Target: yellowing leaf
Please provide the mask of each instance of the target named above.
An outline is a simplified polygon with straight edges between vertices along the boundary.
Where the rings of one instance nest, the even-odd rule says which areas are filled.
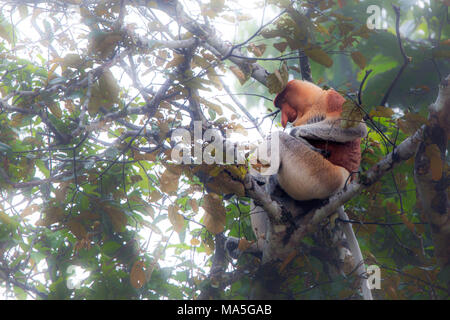
[[[60,108],[58,103],[57,102],[53,102],[47,105],[47,106],[52,114],[57,118],[60,119],[62,116],[62,112]]]
[[[358,65],[360,69],[364,69],[366,65],[366,59],[361,52],[352,52],[351,55],[353,61]]]
[[[91,116],[95,116],[101,106],[108,110],[112,108],[115,103],[118,103],[118,98],[120,89],[111,71],[109,70],[105,70],[98,80],[92,86],[91,96],[88,107],[88,111]]]
[[[197,246],[201,243],[200,242],[198,239],[194,238],[192,238],[190,242],[192,246]]]
[[[65,69],[68,67],[75,68],[77,68],[81,66],[83,62],[82,57],[81,59],[80,55],[71,53],[72,54],[67,54],[64,58],[61,64],[62,68]]]
[[[275,94],[281,92],[286,86],[288,82],[289,76],[289,75],[286,63],[283,63],[282,68],[281,66],[280,70],[275,70],[275,72],[267,76],[267,86],[269,90],[270,93]]]
[[[19,8],[18,6],[19,13],[22,19],[26,18],[28,15],[28,7],[25,5],[19,5]]]
[[[375,109],[375,110],[370,111],[369,115],[372,117],[379,117],[390,118],[394,115],[394,111],[390,108],[382,106],[377,106]]]
[[[36,211],[40,208],[40,206],[36,204],[32,204],[24,209],[20,215],[22,218],[30,215]]]
[[[223,113],[223,111],[221,107],[220,106],[205,99],[201,98],[201,102],[210,109],[215,111],[218,115],[222,115]]]
[[[225,3],[225,0],[210,0],[210,6],[213,11],[218,12],[222,11],[224,7]]]
[[[221,16],[221,18],[222,18],[229,22],[233,23],[235,22],[235,18],[232,16],[224,14],[224,15]]]
[[[92,35],[89,45],[89,51],[98,54],[101,58],[105,58],[112,53],[118,42],[122,39],[122,35],[119,31],[107,32],[95,31]]]
[[[205,252],[207,255],[211,255],[214,251],[215,247],[214,245],[214,241],[208,239],[205,241],[202,240],[203,247],[204,245]]]
[[[24,120],[25,115],[21,113],[14,113],[11,120],[11,123],[10,123],[12,127],[19,127],[22,123],[23,118]]]
[[[0,23],[0,37],[6,40],[10,43],[12,42],[12,37],[10,33],[7,29],[7,28],[4,24]]]
[[[222,90],[223,88],[222,84],[219,77],[220,77],[213,68],[208,68],[207,71],[207,77],[218,90]]]
[[[242,21],[247,21],[252,19],[252,16],[247,14],[242,14],[237,16],[237,20],[241,22]]]
[[[350,100],[346,100],[342,106],[343,110],[341,117],[343,120],[341,124],[342,128],[351,128],[357,126],[362,120],[364,115],[361,109],[354,102]]]
[[[326,52],[321,49],[317,48],[315,49],[311,49],[305,50],[305,54],[313,60],[318,63],[325,66],[325,67],[329,68],[333,65],[333,61]]]
[[[174,53],[174,55],[173,59],[166,64],[165,68],[169,68],[177,66],[182,63],[184,62],[184,57],[185,56]]]
[[[112,102],[116,102],[118,98],[118,96],[120,89],[111,71],[109,70],[105,70],[99,80],[99,87],[102,93],[102,96],[106,99],[111,101]],[[108,109],[108,106],[105,107]]]
[[[0,211],[0,222],[2,222],[2,224],[8,225],[12,225],[11,226],[16,224],[15,221],[4,212],[2,211]]]
[[[241,69],[235,66],[231,66],[230,69],[232,72],[238,79],[242,86],[245,82],[249,79],[248,78]]]

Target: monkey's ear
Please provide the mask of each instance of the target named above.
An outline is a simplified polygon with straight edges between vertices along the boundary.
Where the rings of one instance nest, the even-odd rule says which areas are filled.
[[[327,90],[327,102],[326,100],[327,106],[327,112],[331,113],[336,112],[342,112],[342,107],[345,101],[345,98],[340,95],[339,93],[332,89],[328,89],[330,90]]]

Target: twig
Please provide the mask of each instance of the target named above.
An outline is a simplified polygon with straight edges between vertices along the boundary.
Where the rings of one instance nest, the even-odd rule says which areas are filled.
[[[358,93],[358,101],[359,105],[362,105],[362,96],[361,98],[362,93],[362,89],[368,77],[373,70],[371,69],[368,70],[367,69],[364,77],[360,85]]]
[[[21,282],[10,276],[11,270],[10,270],[6,268],[0,267],[0,278],[24,290],[24,291],[31,292],[43,299],[47,299],[47,294],[44,293],[39,291],[34,287],[33,287]]]
[[[400,69],[395,78],[388,89],[381,102],[380,105],[383,106],[385,105],[392,91],[399,79],[405,69],[409,63],[411,59],[411,58],[406,55],[401,39],[400,30],[399,31],[400,17],[400,9],[398,6],[392,5],[393,8],[396,15],[396,33],[399,46],[404,62]]]
[[[222,79],[220,79],[220,81],[223,87],[233,101],[246,116],[254,125],[255,127],[258,131],[262,138],[263,137],[264,139],[264,135],[258,125],[257,121],[248,111],[236,97],[231,92],[228,86],[224,83]]]

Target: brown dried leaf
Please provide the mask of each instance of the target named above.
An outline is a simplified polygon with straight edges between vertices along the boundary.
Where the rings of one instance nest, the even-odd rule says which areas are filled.
[[[191,198],[189,201],[190,205],[191,206],[193,211],[197,213],[199,209],[199,208],[197,200]]]
[[[177,66],[182,63],[184,62],[184,55],[181,55],[174,53],[174,55],[173,59],[166,64],[165,68],[169,68]]]
[[[204,202],[202,207],[206,212],[204,218],[204,223],[208,231],[214,234],[219,234],[217,233],[223,232],[226,222],[226,213],[223,204],[222,200],[219,195],[213,193],[209,193],[204,198]]]
[[[130,281],[133,287],[137,289],[140,289],[145,283],[147,279],[146,278],[145,266],[144,261],[137,260],[133,265],[132,269],[130,273]]]
[[[266,49],[266,45],[264,44],[263,44],[256,46],[256,45],[252,43],[247,47],[248,51],[252,53],[257,57],[261,57],[264,53]]]
[[[124,230],[127,223],[127,217],[126,215],[121,209],[109,204],[104,204],[103,208],[110,218],[112,223],[113,229],[116,232],[121,232]]]
[[[358,65],[360,69],[364,69],[366,65],[366,59],[362,53],[360,52],[352,52],[351,55],[353,61]]]
[[[398,119],[398,125],[401,130],[406,134],[410,135],[416,132],[423,124],[427,124],[428,122],[426,118],[419,114],[415,113],[410,113],[410,112],[405,114],[402,118]]]
[[[184,217],[180,214],[178,212],[179,209],[177,205],[170,205],[168,209],[168,217],[174,229],[177,233],[179,233],[183,230],[184,226]]]
[[[36,225],[45,226],[49,226],[54,223],[61,222],[64,218],[64,210],[62,207],[58,206],[50,206],[44,209],[45,216],[43,220],[39,220]]]
[[[443,172],[443,162],[441,158],[441,155],[439,147],[435,144],[433,144],[426,147],[425,153],[429,159],[430,161],[430,168],[432,176],[432,181],[437,181],[441,179]]]
[[[278,42],[280,43],[276,43],[273,45],[278,51],[283,52],[285,51],[288,45],[288,43],[286,42]]]
[[[156,202],[162,198],[163,196],[158,190],[154,190],[150,193],[149,198],[150,202]]]
[[[67,224],[68,229],[75,235],[78,240],[81,240],[85,238],[87,234],[87,232],[83,225],[79,222],[73,219],[71,219]]]
[[[176,192],[178,190],[178,186],[180,174],[177,173],[167,169],[166,170],[161,176],[160,179],[161,187],[161,191],[168,194]]]
[[[242,252],[246,251],[250,246],[251,246],[252,242],[249,242],[247,239],[243,238],[241,239],[240,240],[238,245],[238,249]]]

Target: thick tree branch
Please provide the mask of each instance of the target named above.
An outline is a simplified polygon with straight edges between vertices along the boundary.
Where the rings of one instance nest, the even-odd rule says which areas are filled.
[[[447,153],[448,139],[450,132],[450,74],[441,83],[439,90],[438,96],[435,103],[430,106],[429,126],[426,127],[424,134],[424,140],[420,145],[417,151],[415,162],[414,175],[418,193],[424,215],[430,224],[433,241],[435,248],[435,255],[439,264],[443,267],[450,266],[450,219],[448,197],[448,190],[450,183],[449,178],[445,170]]]
[[[216,32],[216,31],[209,26],[201,25],[198,22],[187,15],[182,6],[178,1],[171,1],[157,0],[158,8],[177,21],[179,25],[183,27],[197,37],[202,40],[212,48],[214,53],[220,58],[227,58],[242,69],[251,71],[251,76],[256,80],[265,85],[266,85],[266,76],[269,74],[263,67],[256,63],[249,63],[248,59],[238,57],[233,55],[235,51],[239,52],[238,49],[231,45],[224,42]],[[136,1],[141,5],[146,1]]]

